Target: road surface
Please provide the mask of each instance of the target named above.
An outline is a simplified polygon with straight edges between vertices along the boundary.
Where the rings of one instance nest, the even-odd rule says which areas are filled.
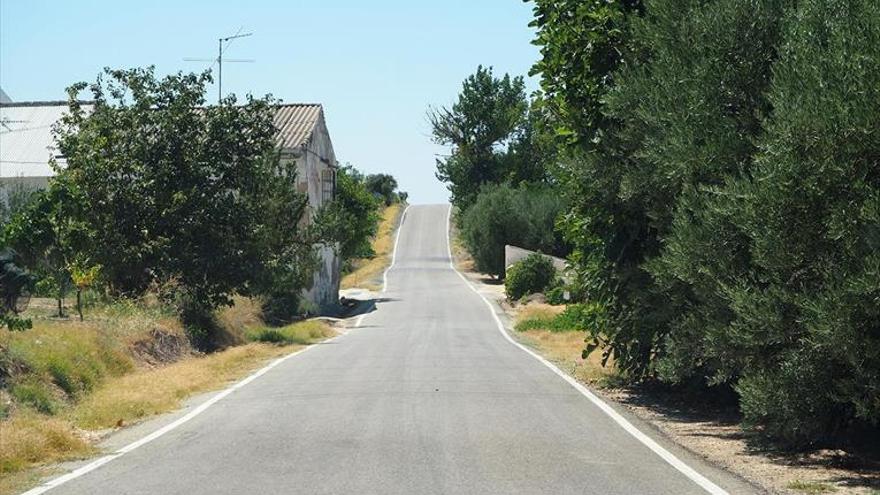
[[[395,264],[388,274],[387,300],[363,318],[361,328],[286,361],[216,403],[191,420],[164,435],[48,492],[54,494],[224,494],[228,493],[391,494],[519,493],[524,494],[699,494],[708,492],[635,438],[552,370],[503,338],[484,301],[450,267],[446,238],[447,206],[411,206],[401,230]],[[751,489],[728,475],[678,452],[679,459],[730,492],[742,493]]]

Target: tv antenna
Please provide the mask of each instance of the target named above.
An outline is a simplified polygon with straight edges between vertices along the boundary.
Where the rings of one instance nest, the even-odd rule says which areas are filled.
[[[212,59],[184,58],[184,61],[199,62],[212,62],[218,66],[218,105],[222,100],[222,68],[224,62],[247,63],[253,63],[254,59],[223,59],[223,53],[235,39],[253,36],[252,32],[241,34],[241,27],[235,35],[218,38],[218,56]],[[224,48],[224,42],[226,45]]]

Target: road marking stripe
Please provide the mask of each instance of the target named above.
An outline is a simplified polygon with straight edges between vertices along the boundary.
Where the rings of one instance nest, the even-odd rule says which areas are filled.
[[[218,393],[185,415],[145,436],[123,447],[112,453],[99,458],[66,474],[48,481],[24,493],[23,495],[39,495],[70,481],[80,477],[124,455],[157,439],[183,425],[235,391],[245,386],[290,358],[297,356],[315,347],[315,345],[310,345],[306,347],[276,359],[252,374]],[[327,344],[345,335],[344,333],[323,341]]]
[[[383,285],[381,293],[386,293],[388,284],[388,273],[395,266],[400,236],[406,215],[411,205],[408,204],[401,215],[400,221],[398,225],[393,248],[391,262],[387,268],[383,271]],[[362,325],[363,320],[369,313],[362,313],[356,320],[353,328],[358,328]]]
[[[395,266],[400,236],[406,215],[411,205],[408,204],[402,213],[396,234],[395,241],[393,248],[391,262],[383,273],[383,287],[381,292],[384,293],[387,291],[387,278],[388,272]]]
[[[579,382],[564,372],[543,357],[517,342],[510,336],[491,302],[455,267],[452,252],[450,235],[452,206],[447,210],[446,234],[448,255],[450,261],[449,266],[465,283],[473,292],[479,296],[489,309],[498,329],[506,340],[532,356],[562,378],[601,410],[626,431],[669,464],[709,493],[715,495],[730,495],[726,491],[699,473],[637,428],[610,406]]]

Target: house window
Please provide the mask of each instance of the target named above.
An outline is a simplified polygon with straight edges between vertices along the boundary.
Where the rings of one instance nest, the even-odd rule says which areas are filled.
[[[335,170],[331,169],[326,169],[321,171],[321,182],[322,186],[321,193],[321,205],[326,204],[334,199],[336,190],[336,177]]]

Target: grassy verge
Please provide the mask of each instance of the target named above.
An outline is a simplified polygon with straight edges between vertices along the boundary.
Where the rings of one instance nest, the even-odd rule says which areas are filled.
[[[516,311],[514,328],[521,340],[576,379],[585,383],[601,386],[612,385],[618,380],[612,363],[602,367],[601,358],[601,351],[597,350],[584,359],[582,353],[585,347],[586,333],[575,326],[575,320],[565,316],[565,307],[536,303],[532,303],[519,307]]]
[[[235,344],[222,351],[206,355],[197,354],[190,348],[182,327],[173,315],[139,304],[121,302],[91,310],[85,322],[54,319],[42,314],[39,303],[31,313],[35,328],[24,332],[0,331],[0,494],[14,493],[37,481],[46,466],[54,462],[87,457],[95,452],[94,441],[101,436],[99,431],[124,425],[177,408],[191,395],[221,388],[262,365],[265,361],[329,337],[334,331],[322,322],[306,321],[279,328],[266,328],[255,313],[259,305],[243,298],[233,307],[218,313],[217,318],[227,340]]]
[[[373,258],[354,260],[353,265],[353,270],[341,279],[341,288],[346,289],[358,287],[373,290],[381,290],[381,275],[390,264],[394,245],[395,232],[404,207],[402,204],[394,204],[384,209],[377,233],[371,244],[375,254]]]
[[[787,488],[795,491],[812,495],[817,494],[833,493],[838,491],[836,487],[823,483],[815,482],[793,481],[788,484]]]

